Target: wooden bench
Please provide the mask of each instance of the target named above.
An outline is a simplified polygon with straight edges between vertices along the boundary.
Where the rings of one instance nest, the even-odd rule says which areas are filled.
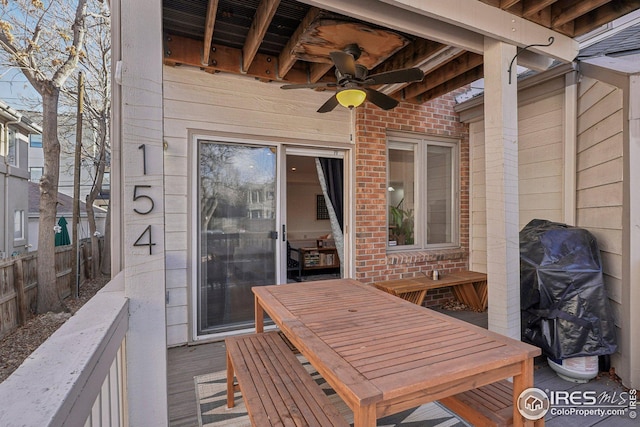
[[[234,391],[241,392],[252,426],[262,427],[275,425],[282,426],[337,426],[348,427],[349,425],[276,331],[270,332],[226,338],[227,356],[227,407],[233,407],[235,403]]]
[[[428,290],[446,287],[451,287],[454,294],[459,301],[472,308],[477,310],[484,311],[487,307],[488,302],[487,293],[487,274],[471,271],[460,271],[442,275],[440,279],[434,280],[428,277],[419,277],[393,280],[374,283],[374,286],[381,290],[399,297],[419,305],[421,305]]]
[[[504,427],[513,425],[513,390],[512,383],[506,380],[504,380],[490,384],[445,398],[439,400],[439,402],[464,419],[475,427]]]

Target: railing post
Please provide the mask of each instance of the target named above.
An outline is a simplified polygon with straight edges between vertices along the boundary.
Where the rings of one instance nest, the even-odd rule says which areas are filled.
[[[25,285],[25,278],[24,273],[23,262],[21,258],[15,259],[14,268],[14,287],[16,294],[18,325],[23,325],[26,321],[27,316],[26,314],[27,308],[26,308]]]

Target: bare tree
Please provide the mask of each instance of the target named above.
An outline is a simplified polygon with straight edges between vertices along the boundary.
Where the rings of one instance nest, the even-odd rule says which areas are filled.
[[[66,81],[76,68],[83,53],[86,30],[87,0],[77,0],[77,3],[66,0],[0,0],[0,51],[10,64],[22,71],[29,82],[42,97],[44,170],[40,183],[40,197],[38,247],[38,312],[61,311],[63,307],[56,285],[54,226],[56,222],[56,212],[60,156],[60,144],[57,133],[58,123],[58,108],[60,93]]]
[[[87,144],[83,142],[82,158],[84,167],[93,181],[89,193],[86,197],[85,205],[89,226],[89,234],[91,239],[92,257],[92,264],[90,269],[92,277],[96,277],[98,271],[110,271],[109,266],[99,266],[100,256],[97,229],[93,206],[102,189],[105,172],[108,166],[110,150],[110,134],[111,94],[110,77],[111,57],[110,12],[108,8],[104,3],[89,5],[91,19],[88,21],[85,48],[86,55],[80,59],[79,69],[83,71],[85,86],[84,103],[85,115],[84,122],[87,126],[91,141]],[[77,92],[73,91],[66,92],[70,101],[77,102]],[[78,72],[70,78],[75,83],[70,87],[77,88],[76,83]],[[107,232],[111,229],[105,228],[105,240],[110,240]]]
[[[201,177],[200,188],[201,218],[201,229],[205,232],[207,230],[216,210],[221,203],[233,204],[242,199],[243,195],[238,189],[239,176],[232,163],[233,158],[237,152],[236,147],[232,145],[216,144],[202,144],[200,148],[201,152],[200,157],[200,173]]]

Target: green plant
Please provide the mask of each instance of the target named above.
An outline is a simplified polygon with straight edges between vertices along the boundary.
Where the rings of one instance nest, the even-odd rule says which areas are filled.
[[[414,224],[413,209],[409,209],[403,210],[396,206],[389,206],[389,240],[395,240],[398,245],[410,245],[414,243]]]

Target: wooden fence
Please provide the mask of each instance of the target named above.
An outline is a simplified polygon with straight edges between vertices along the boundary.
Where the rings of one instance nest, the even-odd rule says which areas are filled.
[[[27,254],[0,261],[0,339],[25,323],[31,314],[36,312],[37,304],[37,265],[38,255],[36,251]],[[70,296],[73,290],[75,279],[72,269],[72,245],[56,247],[55,253],[56,283],[60,297],[64,299]],[[91,239],[82,239],[79,246],[79,260],[80,268],[79,281],[81,286],[90,277],[91,253]],[[99,241],[101,249],[103,240]]]

